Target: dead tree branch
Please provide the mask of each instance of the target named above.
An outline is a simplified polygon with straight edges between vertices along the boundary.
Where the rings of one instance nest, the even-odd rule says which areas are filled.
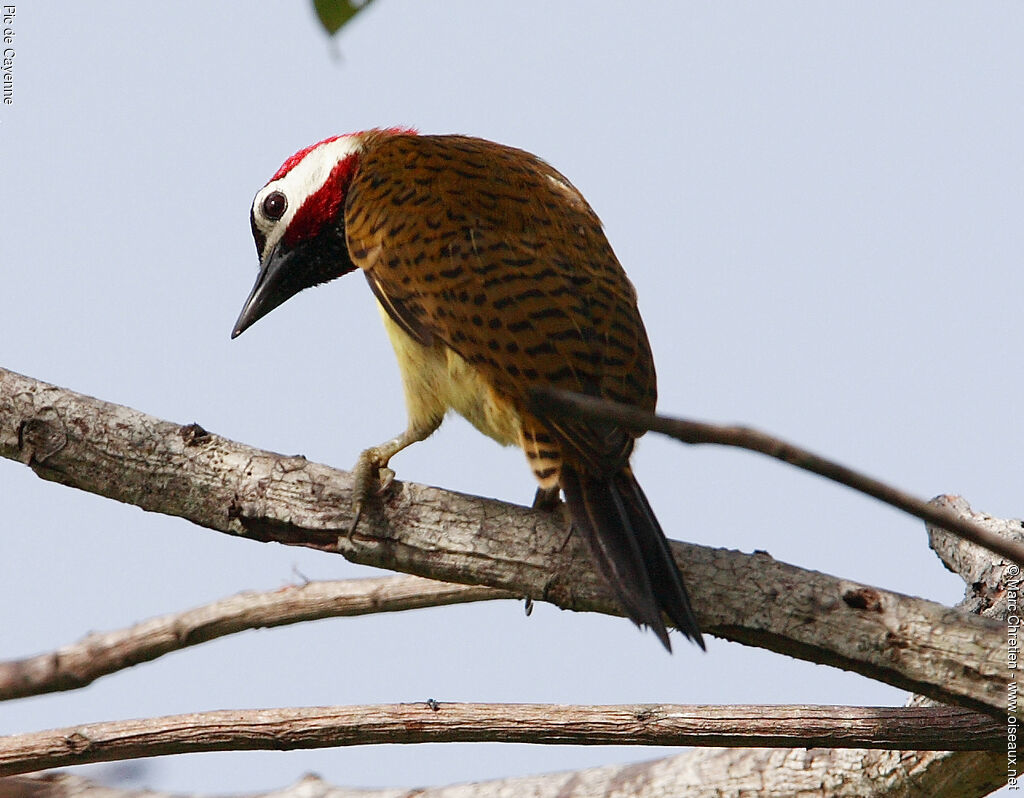
[[[1006,588],[1007,579],[1019,574],[1011,565],[992,556],[987,550],[957,537],[942,528],[928,524],[929,544],[948,570],[961,576],[966,584],[965,599],[958,606],[980,615],[1005,621],[1009,594]],[[971,520],[976,524],[987,528],[991,533],[1016,542],[1024,542],[1024,521],[998,519],[983,513],[973,511],[966,500],[958,496],[938,496],[931,502]]]
[[[952,755],[972,758],[940,773],[933,765],[934,760],[951,755],[939,753],[865,752],[880,757],[868,768],[862,767],[862,752],[855,749],[701,749],[674,756],[650,761],[565,772],[417,789],[416,798],[504,798],[521,795],[536,798],[599,798],[622,794],[637,798],[662,798],[667,795],[684,795],[688,798],[720,798],[724,795],[755,795],[761,798],[856,798],[979,798],[998,788],[1005,781],[998,774],[1005,771],[1005,756],[988,751]],[[186,798],[153,790],[113,788],[65,772],[44,773],[0,778],[0,798]],[[408,798],[414,792],[407,788],[364,789],[336,786],[310,774],[287,788],[253,795],[249,798]]]
[[[0,776],[74,765],[173,754],[234,750],[284,750],[359,745],[440,742],[493,742],[592,745],[624,744],[767,747],[804,746],[944,750],[991,750],[1002,746],[1004,727],[985,715],[950,707],[868,708],[833,706],[702,706],[656,705],[568,706],[544,704],[456,704],[429,702],[413,704],[208,712],[149,719],[99,723],[0,738]]]
[[[273,627],[328,617],[352,616],[515,597],[510,593],[483,587],[443,583],[411,575],[328,582],[313,582],[260,593],[244,593],[183,612],[156,617],[122,630],[90,634],[76,643],[26,659],[0,662],[0,701],[83,687],[100,677],[212,639],[250,629]]]

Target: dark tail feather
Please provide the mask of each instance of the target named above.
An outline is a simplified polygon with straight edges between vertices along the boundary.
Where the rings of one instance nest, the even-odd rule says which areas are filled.
[[[661,612],[665,612],[679,630],[703,649],[704,643],[679,571],[671,554],[667,540],[641,488],[628,467],[609,477],[594,477],[577,472],[572,466],[562,463],[560,481],[575,529],[584,537],[599,569],[629,618],[636,624],[650,627],[670,652],[671,646]]]
[[[616,486],[625,496],[635,530],[648,530],[638,532],[638,537],[656,597],[661,606],[684,636],[696,643],[702,650],[706,650],[700,629],[691,605],[686,588],[666,537],[642,489],[628,467],[615,476]]]

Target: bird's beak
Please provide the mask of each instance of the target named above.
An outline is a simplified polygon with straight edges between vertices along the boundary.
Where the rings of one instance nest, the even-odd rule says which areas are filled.
[[[232,331],[231,338],[236,338],[258,320],[286,301],[295,291],[288,291],[282,283],[286,282],[286,276],[293,251],[282,251],[279,243],[269,251],[262,261],[259,274],[250,294],[244,305]]]

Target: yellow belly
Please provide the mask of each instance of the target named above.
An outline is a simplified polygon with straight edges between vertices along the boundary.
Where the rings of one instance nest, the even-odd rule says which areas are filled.
[[[465,418],[480,431],[503,445],[519,445],[521,438],[520,418],[511,403],[501,398],[462,357],[442,344],[426,347],[412,339],[392,319],[378,303],[378,308],[396,355],[402,379],[410,426],[422,429],[433,428],[450,408]]]

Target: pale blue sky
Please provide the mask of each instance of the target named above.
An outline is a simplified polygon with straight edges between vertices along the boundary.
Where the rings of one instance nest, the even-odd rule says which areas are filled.
[[[365,281],[349,278],[295,298],[232,343],[229,332],[256,272],[247,216],[252,196],[288,154],[328,135],[390,123],[478,135],[534,151],[562,171],[589,197],[637,290],[660,372],[660,408],[664,413],[757,425],[925,496],[954,491],[994,515],[1021,516],[1024,155],[1024,8],[1018,3],[705,3],[521,2],[513,4],[379,0],[330,45],[303,3],[183,3],[163,5],[18,3],[14,106],[0,106],[0,366],[256,445],[348,468],[362,449],[403,429],[405,420],[396,367]],[[74,692],[4,704],[0,733],[92,721],[222,708],[438,700],[484,701],[898,704],[904,694],[860,677],[712,639],[705,656],[679,637],[673,657],[625,620],[574,614],[508,602],[254,632],[173,655]],[[293,567],[317,580],[370,574],[336,557],[237,540],[40,481],[18,464],[0,461],[5,530],[0,536],[0,659],[38,653],[82,636],[249,589],[271,589],[294,580]],[[670,537],[749,551],[763,548],[780,560],[947,603],[958,601],[963,587],[928,551],[921,524],[848,491],[747,453],[687,448],[651,437],[639,445],[635,469]],[[412,786],[536,772],[660,756],[662,749],[434,745],[164,758],[147,763],[143,782],[166,789],[239,792],[284,785],[311,769],[340,784]],[[520,452],[501,449],[456,419],[395,460],[398,477],[525,503],[534,484]]]

